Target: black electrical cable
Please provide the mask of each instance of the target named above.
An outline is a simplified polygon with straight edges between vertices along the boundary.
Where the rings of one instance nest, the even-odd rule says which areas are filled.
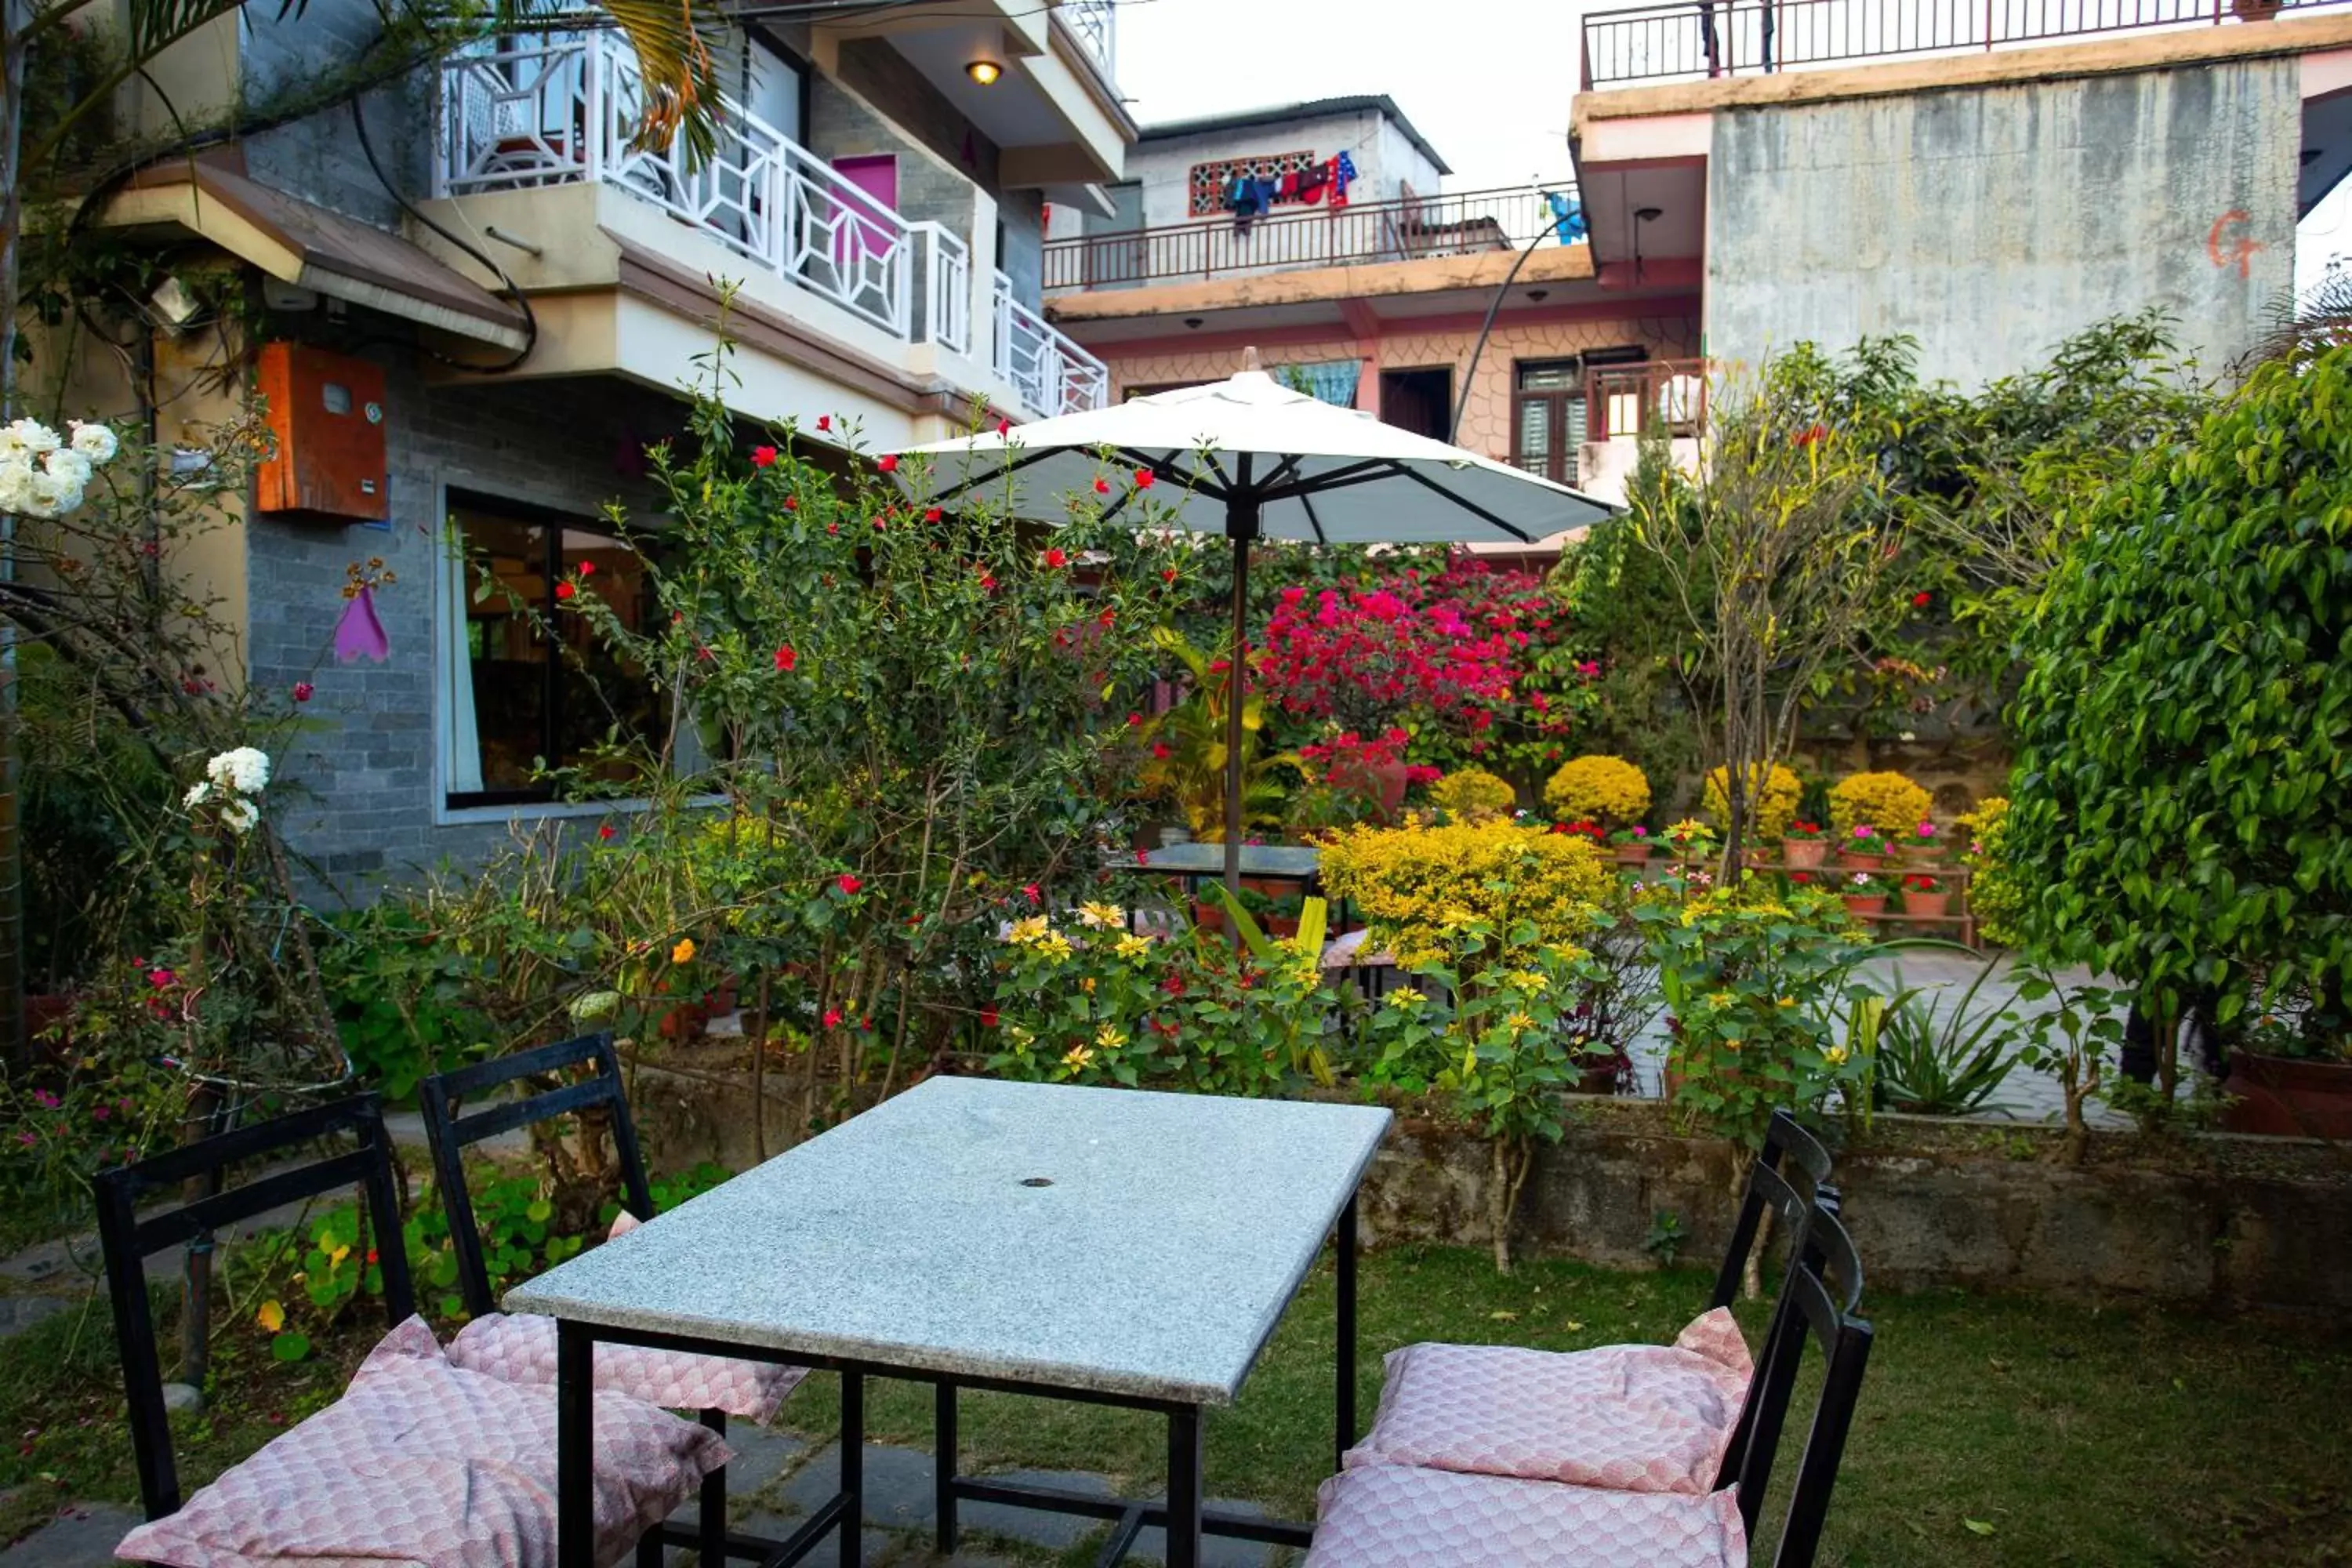
[[[403,212],[496,275],[503,285],[502,292],[521,310],[526,323],[524,342],[505,362],[488,365],[467,363],[421,344],[422,350],[442,363],[475,374],[494,374],[509,373],[521,364],[534,350],[539,330],[535,310],[525,294],[498,261],[413,205],[392,181],[377,157],[365,123],[361,94],[350,99],[350,110],[363,157],[384,190]]]
[[[1490,300],[1471,356],[1463,374],[1461,395],[1455,405],[1446,437],[1448,443],[1456,443],[1460,423],[1465,413],[1478,362],[1487,342],[1499,310],[1520,270],[1532,253],[1553,235],[1548,226],[1519,254]]]

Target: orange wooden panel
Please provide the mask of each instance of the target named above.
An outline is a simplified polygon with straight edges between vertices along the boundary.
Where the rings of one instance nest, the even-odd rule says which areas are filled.
[[[383,370],[368,362],[302,344],[280,342],[261,346],[256,380],[276,442],[276,453],[258,469],[257,506],[262,512],[308,512],[357,521],[389,521],[384,382]]]

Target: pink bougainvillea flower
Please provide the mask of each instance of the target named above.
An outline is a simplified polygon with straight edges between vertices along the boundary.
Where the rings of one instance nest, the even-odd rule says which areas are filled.
[[[876,459],[876,467],[881,473],[893,473],[898,466],[898,458],[894,454],[883,454]]]
[[[1045,566],[1051,569],[1060,569],[1066,566],[1068,559],[1066,553],[1058,547],[1052,547],[1044,552],[1040,559]]]
[[[390,655],[389,641],[373,605],[372,587],[361,586],[346,602],[334,636],[333,646],[338,662],[350,662],[363,656],[374,662],[383,662]]]
[[[763,445],[753,447],[750,459],[756,468],[765,468],[773,465],[778,458],[778,449],[772,445]]]
[[[1095,491],[1099,495],[1108,495],[1110,491],[1111,487],[1106,479],[1097,476],[1093,482]]]
[[[303,703],[311,700],[314,694],[314,686],[310,681],[299,681],[294,684],[291,694],[294,701]]]
[[[163,989],[171,987],[176,981],[175,972],[168,968],[160,966],[149,972],[147,977],[151,984],[156,988]]]
[[[837,876],[835,885],[845,896],[855,896],[863,887],[862,880],[853,874],[845,872]]]
[[[1135,488],[1141,489],[1151,489],[1156,479],[1155,472],[1148,468],[1136,470],[1133,480]]]
[[[797,651],[790,645],[782,645],[775,650],[773,658],[774,668],[780,671],[791,671],[795,668],[797,660]]]
[[[822,1018],[822,1026],[828,1029],[837,1027],[843,1020],[844,1015],[840,1008],[835,1007],[826,1010]]]
[[[830,431],[833,418],[828,415],[819,416],[816,424],[816,428],[820,431]]]
[[[1601,673],[1601,667],[1598,661],[1592,660],[1579,661],[1576,668],[1579,676],[1588,679],[1595,678]]]

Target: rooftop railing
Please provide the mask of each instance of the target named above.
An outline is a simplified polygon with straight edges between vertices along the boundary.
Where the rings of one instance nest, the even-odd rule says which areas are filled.
[[[1097,234],[1051,242],[1045,247],[1045,287],[1047,292],[1132,286],[1160,279],[1205,279],[1230,273],[1281,271],[1511,250],[1541,239],[1561,244],[1581,236],[1573,184],[1425,195],[1287,208],[1244,221],[1229,214],[1158,227]]]
[[[2343,7],[2352,0],[1683,0],[1588,13],[1581,21],[1584,88],[1769,72],[1931,54],[1994,49],[2132,31],[2261,23],[2298,12]]]

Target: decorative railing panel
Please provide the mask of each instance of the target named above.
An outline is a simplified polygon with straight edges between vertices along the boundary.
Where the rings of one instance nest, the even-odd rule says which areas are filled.
[[[1106,364],[1015,300],[1010,279],[999,271],[993,279],[995,367],[999,375],[1018,388],[1031,407],[1050,416],[1105,406],[1108,401],[1109,379]]]

